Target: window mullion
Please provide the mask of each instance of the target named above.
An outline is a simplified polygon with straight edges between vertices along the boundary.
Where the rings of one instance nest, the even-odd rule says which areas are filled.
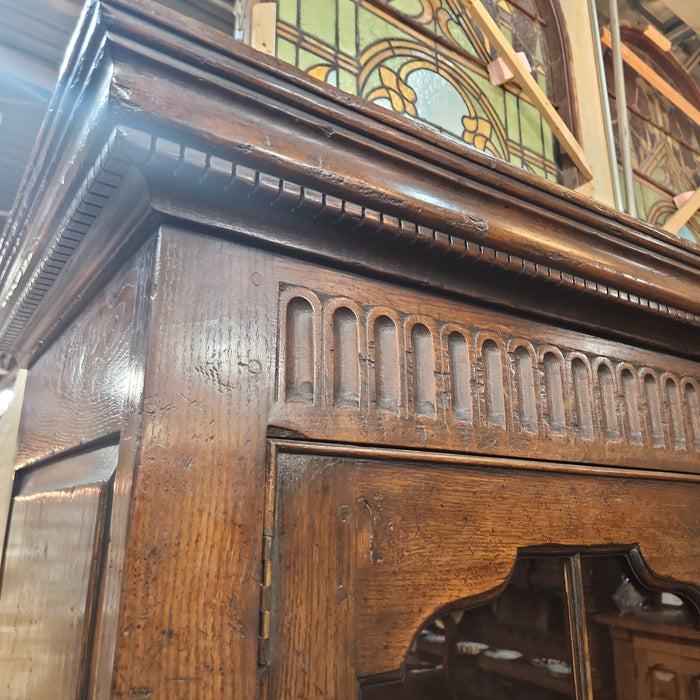
[[[586,618],[580,553],[564,558],[564,576],[571,649],[572,668],[576,700],[593,700],[593,691]]]

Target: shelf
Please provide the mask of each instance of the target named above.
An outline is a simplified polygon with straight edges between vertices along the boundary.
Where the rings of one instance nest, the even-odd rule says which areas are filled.
[[[478,660],[479,668],[484,671],[494,673],[528,683],[573,697],[574,693],[573,681],[571,676],[559,678],[551,676],[546,669],[534,666],[524,660],[500,660],[481,655]]]

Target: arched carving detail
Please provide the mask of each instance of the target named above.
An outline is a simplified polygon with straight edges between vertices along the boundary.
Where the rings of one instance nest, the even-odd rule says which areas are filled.
[[[321,363],[317,361],[320,356],[321,340],[321,303],[317,296],[309,290],[295,287],[287,287],[280,295],[280,333],[278,351],[283,360],[277,364],[283,368],[278,377],[278,395],[286,402],[296,402],[314,404],[318,402],[321,384],[320,367]]]
[[[324,329],[325,337],[324,346],[327,356],[325,362],[327,370],[323,373],[325,381],[325,403],[336,407],[359,408],[366,404],[366,363],[361,360],[367,356],[366,344],[367,340],[364,322],[364,314],[360,307],[351,299],[339,297],[331,300],[326,304],[324,311]]]
[[[372,375],[371,388],[374,404],[377,410],[383,413],[397,416],[405,414],[406,398],[405,376],[402,371],[404,360],[403,322],[394,310],[382,307],[375,307],[368,316],[367,326],[369,355],[372,362]]]
[[[440,334],[434,320],[426,316],[410,316],[405,323],[406,369],[410,410],[415,418],[434,420],[443,412],[439,400],[443,393],[441,357],[439,351]]]
[[[586,440],[594,440],[598,426],[597,413],[595,409],[593,374],[589,358],[581,353],[569,353],[567,357],[568,379],[568,385],[573,388],[573,394],[572,415],[572,429],[578,432],[580,438]]]
[[[443,370],[445,385],[445,398],[446,414],[450,423],[461,423],[471,427],[478,421],[479,411],[478,395],[475,390],[476,384],[475,373],[474,346],[472,336],[466,328],[452,324],[446,324],[442,330]]]
[[[479,385],[482,426],[489,428],[497,428],[505,430],[509,424],[509,409],[506,388],[507,369],[505,348],[502,339],[494,334],[480,333],[477,337],[477,373]]]
[[[529,341],[517,339],[510,342],[508,347],[512,368],[511,374],[512,380],[513,414],[520,431],[536,434],[540,432],[541,426],[540,398],[538,390],[536,352],[534,347]]]

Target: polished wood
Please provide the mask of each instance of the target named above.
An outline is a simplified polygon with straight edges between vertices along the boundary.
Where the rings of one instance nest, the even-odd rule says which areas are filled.
[[[688,243],[316,81],[213,30],[147,0],[97,0],[87,9],[9,228],[0,241],[0,364],[30,369],[20,427],[14,506],[2,574],[0,605],[36,611],[45,641],[26,656],[65,697],[125,698],[352,698],[373,673],[395,681],[416,632],[431,616],[492,599],[503,590],[518,554],[609,552],[626,556],[649,586],[680,591],[697,604],[700,588],[697,551],[700,432],[700,253]],[[22,499],[30,477],[68,464],[65,484],[107,449],[112,471],[66,498],[64,486]],[[24,591],[23,562],[45,590],[49,568],[66,573],[58,604],[79,603],[52,627],[44,599]],[[73,551],[37,518],[43,502],[77,541]],[[2,626],[0,648],[16,637],[29,640],[36,630],[23,620]],[[53,554],[46,562],[13,544],[38,542],[45,533]],[[580,681],[591,665],[581,633],[573,649]],[[2,657],[0,675],[20,691],[23,669],[6,671],[15,658]],[[102,547],[92,560],[84,557],[100,531]],[[575,567],[570,572],[570,600],[579,589]],[[572,628],[585,613],[571,605]],[[71,665],[56,669],[59,655],[67,653]]]
[[[698,577],[698,560],[693,551],[668,553],[665,535],[654,525],[661,517],[682,541],[698,538],[697,519],[690,515],[698,501],[700,484],[679,484],[656,489],[625,479],[560,474],[543,482],[538,471],[516,473],[466,468],[444,467],[438,454],[422,463],[408,464],[395,457],[382,461],[382,450],[373,450],[375,457],[345,458],[346,448],[289,442],[280,444],[272,462],[277,512],[273,548],[271,658],[272,698],[286,687],[303,695],[310,687],[331,687],[330,695],[349,697],[356,678],[396,670],[421,623],[450,602],[491,594],[503,584],[511,571],[518,549],[540,546],[580,548],[596,544],[623,551],[636,541],[647,564],[658,578],[690,582]],[[356,628],[355,649],[346,647],[347,640],[333,632],[336,624]],[[600,504],[594,518],[585,516],[592,503]],[[327,659],[321,667],[312,662],[321,653]],[[601,491],[606,494],[604,507],[597,498]],[[634,511],[625,505],[634,502]]]
[[[80,697],[89,691],[91,662],[91,641],[101,576],[101,569],[111,494],[111,480],[116,466],[117,446],[113,446],[42,466],[21,475],[15,491],[6,542],[0,609],[0,628],[5,630],[0,651],[3,696],[11,700],[47,697]]]
[[[120,630],[114,664],[114,697],[156,696],[171,698],[206,697],[255,697],[262,533],[265,416],[270,395],[272,315],[275,288],[269,272],[270,258],[217,239],[168,229],[159,234],[152,310],[141,423],[141,439],[132,494],[121,594]]]
[[[137,284],[138,272],[133,268],[117,285],[99,295],[91,310],[76,320],[34,366],[28,377],[26,391],[43,398],[27,406],[22,417],[22,431],[18,449],[17,466],[21,467],[119,432],[129,388],[129,373],[138,369],[133,362],[132,349],[135,330],[134,323],[138,294],[144,292]]]

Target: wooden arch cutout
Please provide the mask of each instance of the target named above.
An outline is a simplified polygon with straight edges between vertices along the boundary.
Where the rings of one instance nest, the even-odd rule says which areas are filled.
[[[620,638],[617,629],[643,630],[643,634],[673,635],[686,629],[668,625],[691,619],[699,620],[700,588],[659,580],[645,563],[638,547],[562,547],[526,548],[519,551],[508,578],[497,588],[472,598],[451,601],[437,610],[416,630],[401,667],[393,671],[360,679],[362,700],[373,700],[403,697],[428,697],[443,685],[453,693],[471,683],[486,683],[489,672],[515,683],[524,683],[572,694],[578,698],[594,698],[594,689],[614,679],[618,687],[629,680],[611,675],[612,667],[604,671],[600,666],[599,649],[615,628],[614,638]],[[618,614],[620,595],[638,596],[633,602],[639,605],[659,591],[682,595],[690,606],[658,608],[624,617],[632,610]],[[626,647],[616,642],[616,665],[630,662]],[[545,659],[561,668],[554,682],[543,663]],[[696,638],[699,633],[688,627],[687,632]],[[428,684],[418,678],[427,672]]]

